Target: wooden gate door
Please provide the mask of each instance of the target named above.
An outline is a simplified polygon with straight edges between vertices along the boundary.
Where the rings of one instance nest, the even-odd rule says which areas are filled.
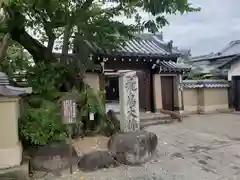
[[[232,79],[232,94],[233,106],[236,111],[240,111],[240,76],[233,76]]]
[[[174,109],[174,99],[173,82],[173,76],[162,76],[161,79],[162,96],[162,105],[164,110],[169,110],[173,111]]]
[[[139,84],[139,105],[140,111],[151,111],[151,107],[150,88],[150,73],[147,71],[137,71],[137,73]]]

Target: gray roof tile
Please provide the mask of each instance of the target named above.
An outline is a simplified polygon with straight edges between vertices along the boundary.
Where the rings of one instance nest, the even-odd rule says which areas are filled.
[[[183,87],[186,88],[224,88],[229,87],[229,85],[228,81],[222,80],[183,80]]]
[[[157,61],[156,64],[160,67],[160,71],[163,72],[169,72],[184,71],[190,71],[191,67],[189,65],[178,63],[171,61]]]
[[[87,43],[90,47],[90,48],[96,52],[106,54],[106,52],[112,55],[115,54],[129,55],[133,55],[139,56],[137,55],[159,57],[169,55],[177,55],[181,53],[175,48],[172,49],[172,54],[167,48],[167,43],[161,40],[158,36],[159,35],[147,34],[142,34],[140,35],[136,35],[136,38],[126,41],[124,45],[119,45],[117,49],[113,50],[106,50],[96,46],[89,43]]]
[[[221,56],[226,56],[239,54],[240,52],[240,40],[235,40],[237,41],[233,41],[228,44],[227,47],[226,47],[221,51],[219,52]]]
[[[1,72],[0,73],[0,95],[5,96],[17,96],[23,94],[28,94],[32,92],[32,88],[23,88],[10,86],[9,83],[8,77],[5,73]]]

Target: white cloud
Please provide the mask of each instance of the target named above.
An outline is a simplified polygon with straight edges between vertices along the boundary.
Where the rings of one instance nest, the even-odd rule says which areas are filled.
[[[202,54],[219,51],[231,41],[233,40],[240,39],[240,13],[239,9],[240,5],[240,0],[192,0],[192,4],[198,6],[202,8],[201,12],[193,13],[188,13],[183,15],[179,15],[169,16],[168,19],[171,24],[163,29],[164,35],[166,39],[172,39],[177,46],[187,48],[191,48],[194,55]]]
[[[193,56],[194,55],[204,54],[212,52],[216,52],[220,50],[230,42],[230,41],[240,39],[240,13],[239,9],[240,5],[240,0],[191,0],[191,2],[194,6],[202,8],[200,12],[191,13],[187,13],[183,15],[172,15],[167,17],[170,24],[162,29],[164,33],[164,38],[166,41],[173,40],[175,45],[181,48],[191,48]],[[117,20],[122,21],[127,24],[135,23],[133,19],[128,19],[122,16],[114,18]],[[145,20],[152,19],[149,15],[140,10],[139,11]]]

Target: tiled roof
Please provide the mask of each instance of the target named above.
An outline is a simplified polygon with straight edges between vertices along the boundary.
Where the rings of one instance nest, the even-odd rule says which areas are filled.
[[[240,54],[240,40],[234,40],[236,41],[231,41],[224,49],[220,51],[220,55],[223,56],[228,56],[233,55]]]
[[[106,50],[89,43],[87,43],[92,50],[96,53],[101,53],[109,55],[113,55],[132,56],[141,56],[158,57],[174,55],[176,56],[180,53],[174,48],[172,48],[172,54],[167,48],[167,43],[161,40],[157,35],[147,34],[144,34],[140,35],[136,35],[136,38],[126,41],[124,45],[119,45],[117,49],[113,50]]]
[[[237,41],[231,41],[227,46],[217,53],[212,53],[205,55],[193,57],[191,59],[192,62],[199,61],[210,60],[222,58],[222,59],[225,58],[232,57],[237,55],[240,54],[240,40],[235,40]]]
[[[97,63],[102,62],[106,62],[106,64],[110,61],[114,63],[114,61],[131,62],[136,62],[134,63],[140,62],[144,64],[145,62],[148,67],[150,65],[155,71],[164,72],[179,72],[188,71],[192,68],[187,65],[177,63],[177,59],[180,55],[180,51],[176,48],[172,47],[171,51],[169,47],[170,44],[163,41],[161,37],[157,33],[156,35],[150,34],[142,34],[140,35],[136,35],[136,37],[130,40],[125,41],[123,45],[118,45],[118,48],[110,50],[99,47],[92,43],[86,42],[89,47],[92,51],[90,57],[92,59],[97,59]]]
[[[211,73],[211,71],[219,70],[225,68],[227,64],[228,64],[237,59],[238,58],[240,57],[238,56],[234,56],[230,57],[220,57],[217,59],[212,60],[204,59],[201,61],[190,62],[187,64],[191,64],[193,67],[193,69],[201,69],[201,72],[204,73]]]
[[[201,55],[199,56],[191,57],[191,60],[189,61],[193,62],[198,61],[205,60],[214,56],[216,55],[214,53],[210,53],[210,54]]]
[[[229,85],[228,81],[222,80],[183,80],[183,87],[186,88],[225,88],[229,87]]]
[[[220,69],[224,68],[228,65],[232,63],[232,62],[240,59],[240,55],[235,55],[237,56],[234,56],[230,58],[226,58],[224,62],[223,62],[217,67]]]
[[[173,72],[186,71],[190,71],[191,67],[185,64],[178,63],[171,61],[157,61],[156,63],[159,67],[160,68],[160,72]]]
[[[143,34],[137,35],[137,37],[143,40],[148,40],[157,42],[158,46],[166,51],[168,52],[166,53],[170,53],[168,49],[167,50],[167,46],[168,42],[163,41],[162,38],[163,37],[161,37],[157,34],[153,35],[155,34],[151,34],[145,33]],[[178,50],[178,48],[173,46],[172,51],[173,54],[180,54],[181,52],[182,51]]]
[[[0,72],[0,86],[3,85],[8,85],[9,84],[9,80],[6,74],[2,72]]]
[[[209,72],[219,69],[219,70],[224,68],[231,63],[236,60],[239,60],[240,50],[240,40],[236,40],[231,42],[224,48],[219,52],[214,54],[212,53],[205,55],[194,57],[191,58],[191,61],[189,61],[189,65],[190,64],[194,67],[203,69],[202,72]]]
[[[9,85],[9,81],[7,75],[5,73],[1,72],[0,73],[0,95],[7,96],[17,96],[23,94],[28,94],[32,92],[32,88],[24,88],[14,87]]]

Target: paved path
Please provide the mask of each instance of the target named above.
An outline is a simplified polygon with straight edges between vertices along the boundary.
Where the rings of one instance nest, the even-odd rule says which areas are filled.
[[[91,173],[83,173],[79,172],[70,177],[64,177],[59,180],[66,180],[70,179],[75,180],[94,180],[92,179],[101,180],[165,180],[240,180],[240,115],[226,114],[210,115],[192,116],[184,120],[183,123],[176,123],[168,125],[161,125],[148,127],[147,130],[156,133],[159,139],[158,152],[152,161],[142,166],[134,167],[121,166],[121,167],[103,170]]]

